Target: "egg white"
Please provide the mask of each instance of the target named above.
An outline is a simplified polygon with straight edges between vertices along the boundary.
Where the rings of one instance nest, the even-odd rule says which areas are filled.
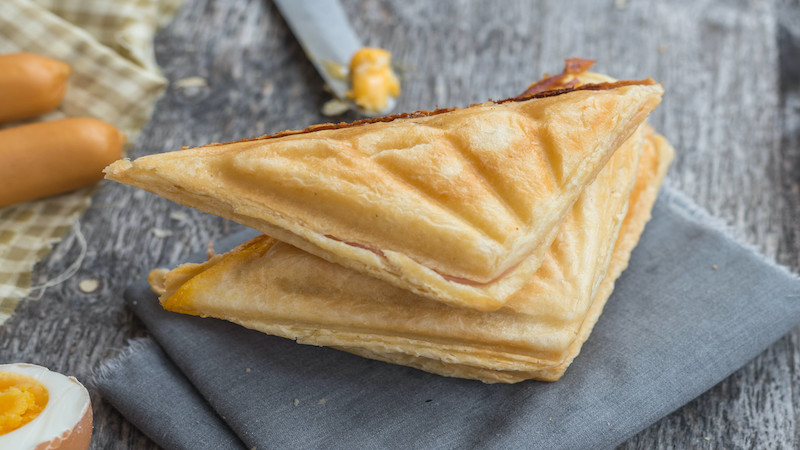
[[[39,415],[28,423],[13,431],[0,435],[0,449],[34,449],[41,445],[51,441],[63,439],[65,436],[76,432],[78,427],[85,426],[84,416],[90,412],[91,406],[89,395],[86,389],[73,377],[68,377],[40,366],[29,364],[18,363],[0,365],[0,372],[12,372],[28,376],[40,382],[47,389],[49,396],[48,404]],[[89,427],[91,427],[91,419],[89,419]]]

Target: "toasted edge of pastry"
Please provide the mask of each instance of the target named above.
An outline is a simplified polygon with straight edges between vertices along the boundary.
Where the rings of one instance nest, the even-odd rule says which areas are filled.
[[[558,228],[584,185],[571,186],[564,198],[554,202],[552,211],[538,216],[532,224],[519,225],[505,243],[494,242],[468,227],[466,232],[458,234],[451,233],[456,227],[449,223],[431,230],[420,230],[410,226],[402,229],[415,231],[415,237],[401,237],[422,249],[437,246],[446,239],[453,242],[444,246],[442,251],[428,251],[442,257],[425,260],[393,244],[365,243],[366,238],[349,236],[351,228],[333,225],[325,218],[323,227],[309,228],[309,218],[301,219],[283,210],[272,209],[263,203],[247,200],[224,184],[212,189],[206,180],[187,187],[160,175],[158,162],[148,165],[143,161],[159,161],[164,155],[151,155],[132,162],[125,160],[119,161],[106,169],[107,178],[149,190],[177,202],[237,221],[328,260],[384,280],[420,295],[450,304],[485,311],[497,310],[517,291],[538,268],[544,253],[558,233]],[[215,157],[227,152],[231,145],[259,143],[281,138],[292,138],[312,132],[331,132],[339,130],[351,130],[357,127],[441,117],[457,110],[439,110],[431,112],[420,112],[358,122],[354,124],[321,125],[298,132],[290,131],[238,143],[211,145],[181,152],[174,171],[188,171],[187,152],[202,152],[203,157]],[[642,120],[660,100],[661,88],[649,80],[590,84],[514,98],[492,104],[499,105],[510,102],[521,104],[525,102],[579,94],[585,91],[607,91],[617,89],[644,89],[639,95],[646,97],[637,120]],[[591,181],[622,141],[609,146],[605,154],[592,156],[582,167],[581,183]],[[453,268],[465,264],[491,271],[478,275],[465,272],[466,268]],[[488,107],[480,103],[460,111]],[[459,248],[468,244],[470,250],[461,255]],[[225,177],[208,170],[211,179]],[[513,229],[515,225],[509,221],[505,228]],[[336,231],[324,232],[325,225]],[[419,239],[426,235],[429,245]],[[190,175],[193,184],[197,177]],[[366,224],[363,229],[374,229]]]
[[[630,197],[630,207],[622,222],[608,271],[603,280],[569,347],[566,359],[554,360],[516,357],[502,364],[504,352],[498,349],[482,348],[466,341],[461,351],[451,343],[444,346],[450,350],[435,350],[440,345],[435,340],[427,343],[428,350],[423,350],[420,336],[406,341],[367,333],[360,337],[356,329],[353,338],[344,339],[341,330],[325,329],[323,316],[319,325],[279,321],[269,325],[240,316],[228,318],[247,327],[287,337],[298,337],[298,342],[319,345],[325,345],[378,360],[410,366],[442,375],[476,379],[489,383],[500,382],[508,383],[529,379],[553,381],[561,377],[586,340],[612,291],[615,281],[627,265],[630,254],[650,216],[650,212],[674,151],[662,137],[650,134],[640,162],[635,184]],[[238,271],[235,266],[225,266],[225,255],[216,255],[206,263],[184,265],[168,273],[153,271],[150,278],[154,290],[160,294],[166,309],[195,315],[224,317],[224,313],[198,310],[186,305],[187,300],[182,295],[192,295],[190,291],[180,292],[186,281],[196,274],[212,270],[231,275]],[[275,241],[262,236],[241,245],[231,252],[248,258],[248,254],[264,254],[270,250]],[[415,354],[399,351],[404,346],[411,346]],[[357,347],[359,340],[371,339],[368,345]],[[193,291],[203,290],[202,284],[192,286]],[[213,283],[219,283],[218,279],[212,277]],[[340,280],[346,284],[354,280]],[[442,352],[452,355],[446,358]],[[354,345],[344,345],[347,341]]]

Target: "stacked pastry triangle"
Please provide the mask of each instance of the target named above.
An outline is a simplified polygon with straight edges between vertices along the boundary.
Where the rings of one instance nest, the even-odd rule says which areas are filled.
[[[493,382],[514,382],[526,379],[557,380],[581,349],[641,234],[673,153],[668,143],[645,125],[646,116],[659,104],[663,89],[651,80],[619,82],[585,71],[590,62],[569,59],[565,72],[532,85],[521,97],[456,109],[414,113],[348,124],[315,126],[310,129],[120,161],[106,168],[108,178],[149,190],[170,199],[250,226],[267,233],[202,264],[187,264],[170,271],[154,271],[149,278],[166,310],[225,319],[264,332],[441,374]]]

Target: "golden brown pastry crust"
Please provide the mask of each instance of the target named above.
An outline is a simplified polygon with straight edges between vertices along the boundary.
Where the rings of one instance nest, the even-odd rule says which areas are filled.
[[[319,128],[302,133],[198,148],[115,163],[106,170],[108,178],[146,189],[178,202],[243,223],[325,259],[384,280],[428,298],[483,311],[496,310],[538,270],[544,254],[578,195],[660,100],[662,88],[649,81],[590,85],[539,95],[529,99],[476,105],[464,109],[328,129]]]
[[[516,382],[524,379],[557,380],[574,358],[593,327],[647,220],[672,155],[671,147],[659,136],[649,135],[647,145],[622,148],[578,201],[536,275],[503,309],[490,313],[481,313],[433,302],[315,257],[262,235],[225,255],[217,255],[205,264],[181,266],[159,279],[156,272],[150,281],[161,290],[164,308],[190,314],[223,318],[259,330],[314,345],[326,345],[379,360],[416,367],[435,373],[492,382]],[[640,148],[643,154],[637,167]],[[610,265],[607,258],[613,248]],[[629,197],[630,209],[625,213]]]
[[[184,265],[170,272],[155,270],[149,280],[167,309],[192,314],[224,318],[258,330],[315,345],[325,345],[378,360],[411,366],[435,373],[490,382],[515,382],[527,379],[554,381],[561,377],[591,332],[647,221],[673,152],[666,140],[643,127],[620,148],[572,208],[533,278],[498,311],[484,314],[436,303],[325,261],[262,235],[224,255],[211,256],[208,262],[198,265]],[[549,87],[589,82],[607,82],[609,78],[600,74],[570,72],[569,63],[564,73],[544,80]],[[542,86],[531,85],[532,92]]]

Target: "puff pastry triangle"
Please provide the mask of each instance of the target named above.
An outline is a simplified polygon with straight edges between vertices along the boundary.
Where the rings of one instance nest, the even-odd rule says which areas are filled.
[[[332,263],[263,235],[224,255],[217,255],[204,264],[187,264],[169,272],[153,271],[150,279],[166,310],[225,319],[264,332],[293,339],[301,343],[330,346],[371,358],[414,367],[436,373],[491,382],[514,382],[526,379],[555,380],[562,375],[589,334],[644,227],[673,152],[665,140],[652,134],[642,141],[643,128],[620,148],[571,209],[556,238],[545,255],[541,267],[501,310],[486,313],[460,308],[423,298],[382,281]]]
[[[347,125],[322,125],[300,132],[292,132],[226,144],[217,144],[116,162],[106,169],[107,178],[142,188],[183,204],[240,222],[325,259],[384,280],[428,298],[485,311],[497,309],[533,275],[573,203],[617,149],[634,132],[661,100],[662,88],[651,80],[592,85],[450,110],[407,114]]]

